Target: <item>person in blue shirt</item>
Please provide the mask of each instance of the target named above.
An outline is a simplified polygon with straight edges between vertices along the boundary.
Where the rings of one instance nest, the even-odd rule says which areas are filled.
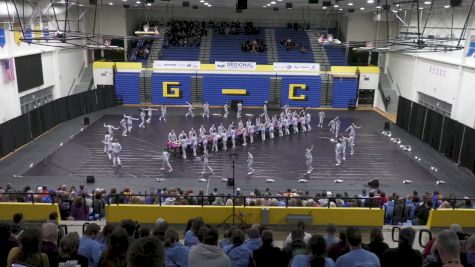
[[[243,245],[245,238],[243,231],[239,229],[233,231],[231,238],[232,244],[227,246],[223,249],[224,254],[228,256],[231,262],[231,267],[248,267],[251,260],[251,254],[249,250]]]
[[[197,236],[198,231],[201,227],[205,225],[205,224],[202,218],[201,217],[197,217],[193,222],[190,230],[189,230],[185,233],[184,240],[184,245],[188,247],[191,247],[200,243]]]
[[[219,241],[219,246],[222,250],[223,248],[229,245],[231,245],[231,236],[233,232],[236,228],[237,227],[232,227],[230,228],[224,232],[224,237],[223,239]]]
[[[322,235],[314,235],[308,240],[308,245],[309,253],[306,255],[298,255],[294,257],[291,263],[291,267],[336,267],[332,259],[323,256],[326,252],[326,242]]]
[[[80,242],[78,253],[80,255],[87,258],[89,266],[95,267],[98,265],[103,249],[102,245],[97,241],[96,242],[96,237],[100,231],[100,227],[94,223],[92,223],[87,226],[83,236],[81,237]]]
[[[252,228],[248,230],[248,233],[249,239],[244,242],[244,246],[252,253],[258,248],[262,246],[262,241],[260,238],[259,231],[256,229]]]
[[[336,261],[336,267],[380,267],[380,261],[378,257],[373,253],[363,249],[361,246],[362,241],[361,230],[357,227],[347,227],[346,234],[347,242],[351,251],[339,257]]]
[[[190,250],[189,248],[183,245],[179,241],[179,236],[177,231],[173,228],[169,228],[165,233],[165,239],[164,243],[165,251],[165,267],[188,267],[188,258]]]

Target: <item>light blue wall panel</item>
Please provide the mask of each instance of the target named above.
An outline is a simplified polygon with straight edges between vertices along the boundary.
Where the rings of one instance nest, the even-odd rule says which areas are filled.
[[[152,73],[152,104],[184,105],[186,101],[191,102],[191,80],[192,74],[174,74]],[[179,82],[179,85],[175,85],[170,87],[177,88],[180,90],[180,98],[170,98],[164,97],[163,90],[163,82]]]
[[[320,107],[321,82],[321,78],[318,76],[282,76],[281,101],[281,105],[289,104],[290,107]],[[307,90],[300,89],[296,91],[296,96],[302,95],[306,95],[306,100],[289,100],[289,90],[291,84],[305,84]]]
[[[115,83],[117,99],[122,99],[124,104],[140,104],[139,85],[140,73],[136,72],[117,72],[115,75]]]

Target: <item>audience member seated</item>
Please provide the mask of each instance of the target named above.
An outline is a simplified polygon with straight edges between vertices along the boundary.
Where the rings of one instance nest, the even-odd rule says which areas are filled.
[[[35,266],[50,267],[48,257],[45,253],[40,252],[41,234],[40,230],[36,228],[26,228],[22,233],[19,239],[20,243],[20,247],[15,247],[11,249],[8,255],[7,262],[7,266],[12,266],[13,263],[18,263],[23,264],[29,266]]]
[[[10,224],[6,222],[0,222],[0,267],[6,267],[8,254],[11,249],[18,246],[18,241],[12,236],[11,231]]]
[[[427,262],[428,258],[423,266],[430,267],[460,267],[468,265],[467,263],[463,264],[467,260],[465,253],[462,254],[457,235],[454,231],[450,230],[444,230],[438,234],[435,246],[434,256],[435,260]],[[460,256],[463,255],[463,257]]]
[[[337,229],[335,224],[328,224],[325,231],[326,232],[324,238],[326,242],[327,247],[326,248],[327,250],[335,244],[337,244],[339,241],[338,237],[336,235]]]
[[[267,51],[267,47],[264,39],[256,39],[254,40],[247,40],[241,45],[241,49],[243,52],[262,53]]]
[[[103,249],[100,243],[96,239],[101,227],[94,223],[90,223],[87,227],[84,234],[81,238],[79,247],[78,254],[88,259],[88,265],[92,267],[96,267],[98,265]]]
[[[218,246],[219,232],[214,228],[210,228],[203,226],[203,230],[200,232],[203,232],[203,242],[191,248],[188,261],[190,267],[209,267],[214,266],[227,267],[231,267],[231,263],[229,257],[225,254],[222,251]]]
[[[249,263],[251,262],[251,258],[252,254],[251,253],[246,246],[243,245],[245,240],[245,236],[242,230],[238,229],[235,229],[231,237],[231,244],[223,248],[223,252],[228,256],[231,262],[231,267],[248,267]]]
[[[258,248],[262,246],[262,242],[260,238],[258,229],[252,228],[248,230],[248,233],[249,239],[244,242],[244,246],[249,250],[251,254]]]
[[[334,260],[335,262],[337,259],[337,258],[349,252],[349,248],[347,243],[346,232],[347,231],[341,230],[339,234],[339,239],[340,241],[329,248],[328,252],[328,256]]]
[[[98,267],[127,267],[127,253],[129,245],[129,236],[127,230],[121,226],[116,226],[111,235],[109,244],[106,250],[102,254],[98,263]]]
[[[298,221],[296,227],[302,230],[304,234],[303,240],[306,244],[310,238],[313,236],[309,233],[305,232],[305,222],[301,221]],[[284,247],[292,243],[292,231],[287,237],[284,244]]]
[[[165,249],[165,267],[188,267],[188,260],[190,249],[179,242],[179,236],[177,231],[172,228],[166,229],[164,245]]]
[[[225,231],[223,237],[223,239],[219,241],[219,245],[221,249],[222,249],[227,246],[231,244],[231,238],[233,231],[237,228],[233,227],[231,227]]]
[[[412,248],[414,242],[416,231],[412,228],[408,227],[400,230],[399,236],[398,247],[391,249],[387,249],[382,258],[382,267],[401,266],[405,266],[412,267],[410,266],[418,267],[422,265],[422,256],[420,252]]]
[[[284,261],[288,264],[292,258],[298,255],[302,255],[306,253],[307,244],[304,240],[304,231],[300,228],[295,228],[291,233],[291,243],[286,245],[282,250],[284,258]]]
[[[163,267],[165,260],[164,253],[164,249],[162,243],[155,237],[146,237],[135,240],[130,247],[127,253],[127,267],[141,267],[145,266],[150,267]]]
[[[78,254],[79,245],[80,241],[78,233],[73,232],[67,234],[61,239],[59,249],[59,255],[56,260],[59,266],[73,266],[88,267],[88,259]]]
[[[200,22],[192,21],[175,21],[173,20],[168,23],[169,27],[169,30],[167,34],[167,37],[164,41],[163,47],[166,48],[170,45],[173,46],[185,46],[196,47],[200,46],[201,40],[201,36],[206,35],[206,29],[204,23]]]
[[[387,243],[384,242],[384,238],[382,233],[381,228],[373,228],[372,230],[371,228],[370,238],[370,242],[368,246],[369,251],[373,252],[380,259],[380,263],[382,261],[382,257],[385,252],[389,247]]]
[[[280,248],[273,246],[273,235],[272,231],[268,230],[263,230],[261,234],[262,246],[253,252],[253,259],[255,267],[264,267],[269,266],[282,267],[287,266]]]
[[[153,40],[149,40],[141,39],[136,42],[132,43],[129,57],[129,61],[138,61],[145,60],[148,58]]]
[[[475,265],[475,236],[473,233],[468,239],[467,241],[466,248],[467,262],[470,266],[474,267]]]
[[[56,224],[52,223],[47,223],[42,226],[42,237],[43,239],[41,243],[41,252],[47,255],[48,257],[50,266],[58,266],[56,258],[59,256],[58,245],[57,247],[58,235],[58,227]]]
[[[184,238],[184,245],[188,247],[191,247],[196,245],[199,244],[198,236],[197,235],[200,228],[205,225],[203,219],[199,217],[197,217],[193,222],[190,230],[187,231]]]
[[[308,242],[308,253],[305,255],[298,255],[292,259],[291,267],[300,267],[315,266],[330,267],[334,267],[335,265],[334,261],[330,258],[324,257],[326,253],[326,249],[327,245],[325,239],[320,235],[313,235]]]
[[[362,248],[362,238],[360,229],[357,227],[348,227],[346,231],[346,236],[350,251],[347,253],[339,257],[336,261],[336,267],[358,266],[373,267],[377,267],[381,266],[379,259],[375,254],[366,250]]]

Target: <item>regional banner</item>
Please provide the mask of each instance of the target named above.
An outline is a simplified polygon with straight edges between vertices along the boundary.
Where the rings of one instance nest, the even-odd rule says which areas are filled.
[[[317,63],[294,63],[280,62],[276,62],[272,64],[275,71],[320,71],[320,65]]]
[[[257,66],[256,62],[229,62],[219,61],[215,61],[215,69],[218,70],[228,70],[247,71],[255,71]]]
[[[171,70],[169,69],[194,70],[199,70],[200,68],[200,61],[171,61],[159,60],[155,60],[153,63],[153,69],[164,69]]]

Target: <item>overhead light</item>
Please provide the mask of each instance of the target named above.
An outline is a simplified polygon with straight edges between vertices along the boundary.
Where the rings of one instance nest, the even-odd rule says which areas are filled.
[[[393,13],[397,13],[399,11],[395,10],[392,10]]]
[[[267,4],[265,5],[267,6],[271,6],[271,4],[269,3]]]
[[[337,8],[340,6],[336,4],[335,3],[334,7]]]
[[[200,0],[200,3],[204,3],[206,1],[204,0]]]
[[[343,11],[342,7],[341,9],[340,7],[339,11]]]
[[[360,10],[365,10],[365,8],[364,7],[360,7]]]
[[[208,4],[208,7],[212,7],[212,5],[210,4]]]
[[[369,4],[373,4],[374,2],[374,0],[367,0],[368,5]]]
[[[353,3],[348,3],[348,6],[353,6]]]
[[[271,1],[272,6],[273,5],[277,3],[275,1]]]
[[[429,5],[431,4],[431,1],[425,1],[424,4]]]
[[[423,7],[419,7],[419,10],[423,10],[424,8]]]
[[[396,4],[396,7],[399,7],[400,5],[401,4]]]
[[[400,8],[397,10],[401,11],[404,9]]]
[[[140,1],[136,1],[136,4],[141,4],[141,2]]]
[[[381,6],[376,6],[377,9],[381,9]]]
[[[444,8],[450,8],[450,5],[445,5]]]
[[[324,6],[322,9],[324,9],[324,10],[328,8]]]
[[[284,0],[278,0],[278,2],[282,2]]]
[[[147,3],[147,6],[152,6],[152,3]]]
[[[111,6],[114,4],[111,2],[107,3]]]
[[[264,8],[266,8],[266,5],[261,6]]]

